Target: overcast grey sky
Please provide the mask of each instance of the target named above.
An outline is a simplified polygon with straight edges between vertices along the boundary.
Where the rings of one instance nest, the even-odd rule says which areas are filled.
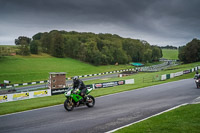
[[[0,0],[0,45],[14,45],[14,40],[20,36],[26,36],[30,37],[39,32],[44,32],[52,30],[60,30],[86,32],[118,34],[123,37],[127,37],[135,39],[147,40],[152,45],[171,45],[178,46],[183,45],[195,38],[200,38],[200,0]]]

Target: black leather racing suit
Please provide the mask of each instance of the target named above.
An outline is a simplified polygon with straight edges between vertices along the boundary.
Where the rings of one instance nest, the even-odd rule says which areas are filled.
[[[82,80],[78,79],[77,80],[73,82],[73,88],[75,89],[76,88],[80,89],[82,94],[84,94],[81,96],[84,96],[86,92],[86,90],[87,90],[85,85]]]

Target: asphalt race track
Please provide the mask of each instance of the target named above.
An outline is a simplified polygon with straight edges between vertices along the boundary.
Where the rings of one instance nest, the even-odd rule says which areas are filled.
[[[196,98],[200,96],[200,89],[196,89],[196,87],[193,79],[188,79],[184,80],[159,85],[154,86],[120,93],[96,98],[96,104],[94,108],[89,108],[85,107],[75,108],[74,111],[70,112],[65,111],[63,105],[59,105],[46,108],[18,113],[4,116],[0,116],[0,133],[12,133],[16,132],[21,133],[30,133],[34,132],[51,133],[82,132],[89,132],[93,133],[109,131],[119,127],[142,119],[173,107],[185,103],[190,103]]]

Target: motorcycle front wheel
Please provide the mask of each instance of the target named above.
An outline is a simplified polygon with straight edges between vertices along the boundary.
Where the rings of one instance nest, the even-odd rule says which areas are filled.
[[[72,99],[67,98],[64,103],[64,108],[68,111],[72,111],[73,110],[75,105]]]

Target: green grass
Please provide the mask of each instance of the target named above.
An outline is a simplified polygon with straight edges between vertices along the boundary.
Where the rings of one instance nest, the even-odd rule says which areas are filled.
[[[117,66],[113,65],[99,66],[95,66],[76,60],[69,58],[58,58],[52,57],[48,55],[42,54],[44,55],[38,56],[34,55],[25,57],[19,56],[9,56],[2,58],[0,58],[0,83],[4,82],[2,81],[4,80],[8,80],[12,82],[10,83],[20,83],[38,81],[43,80],[47,80],[49,76],[49,72],[67,72],[66,77],[68,77],[78,75],[93,74],[103,72],[116,70],[123,69],[132,68],[132,66],[128,65],[121,65]]]
[[[152,133],[199,133],[200,129],[200,118],[199,116],[200,104],[192,104],[194,105],[189,105],[183,106],[177,109],[171,111],[149,119],[122,129],[115,132],[117,133],[147,133],[145,132]]]
[[[2,47],[13,48],[17,48],[19,46],[13,45],[0,45],[0,49]]]
[[[161,58],[172,59],[178,59],[178,50],[168,49],[162,49],[163,57]]]

